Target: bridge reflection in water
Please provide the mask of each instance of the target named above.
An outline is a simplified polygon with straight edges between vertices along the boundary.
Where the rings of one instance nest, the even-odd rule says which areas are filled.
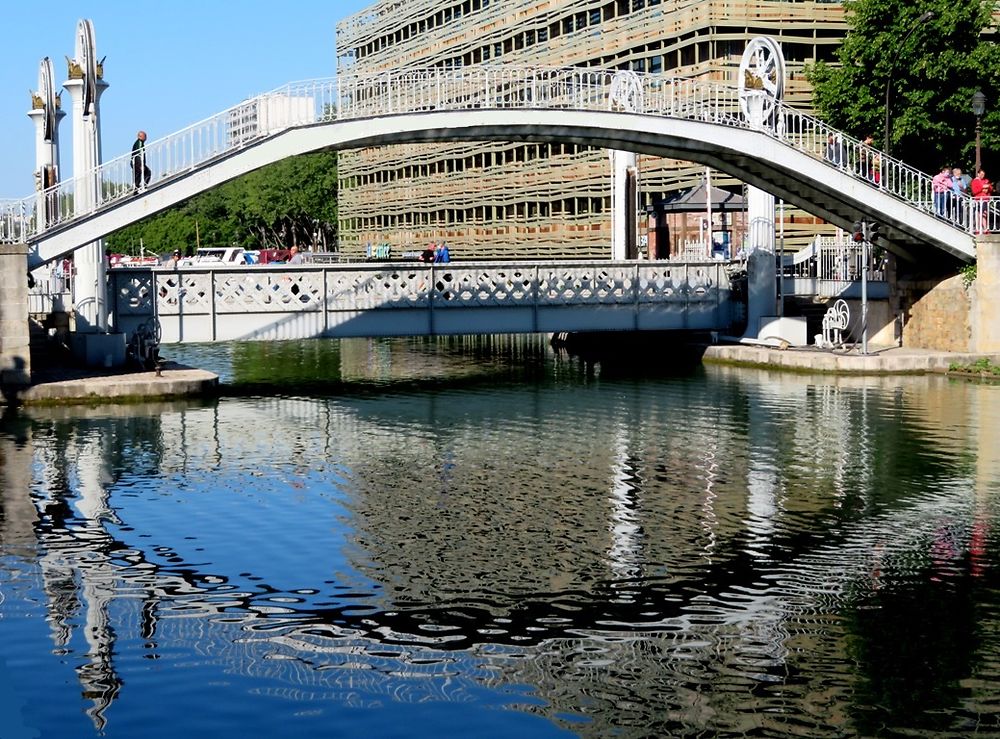
[[[27,688],[57,683],[73,665],[95,726],[114,736],[147,729],[157,679],[180,680],[180,701],[200,710],[208,729],[241,723],[263,733],[296,725],[309,735],[336,716],[378,730],[421,716],[427,734],[500,735],[518,728],[536,735],[574,727],[588,734],[783,731],[822,735],[873,733],[877,728],[955,730],[999,713],[994,686],[1000,677],[1000,612],[995,577],[1000,458],[990,432],[1000,420],[1000,397],[993,388],[929,378],[835,379],[716,369],[653,381],[546,355],[543,343],[363,341],[191,348],[226,356],[233,383],[266,361],[272,380],[291,353],[314,352],[317,369],[336,361],[337,393],[315,397],[259,395],[255,374],[245,395],[212,402],[44,410],[5,419],[0,436],[0,559],[4,568],[0,634],[11,647],[7,663],[30,667]],[[27,720],[72,722],[79,703],[25,697]],[[42,614],[50,626],[47,648],[27,625]],[[368,384],[348,381],[367,365],[377,367]],[[454,370],[460,385],[434,385]]]

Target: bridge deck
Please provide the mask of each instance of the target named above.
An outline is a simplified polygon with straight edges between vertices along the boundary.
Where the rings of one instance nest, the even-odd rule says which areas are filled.
[[[398,70],[290,85],[244,102],[178,133],[147,144],[147,160],[155,176],[147,194],[134,199],[130,156],[126,154],[26,199],[0,203],[0,241],[29,243],[33,266],[56,258],[182,200],[279,159],[323,148],[351,148],[421,141],[504,140],[570,142],[690,160],[715,167],[846,229],[862,215],[885,224],[885,241],[901,256],[914,256],[916,250],[939,250],[968,262],[975,258],[975,232],[999,226],[997,202],[974,204],[966,197],[935,213],[930,178],[799,111],[777,103],[763,126],[751,126],[742,113],[738,89],[685,78],[590,69],[502,68]],[[634,85],[629,111],[613,104],[611,91],[625,73]],[[838,167],[823,157],[829,135],[841,140],[843,160]],[[857,175],[877,157],[880,164],[878,182]]]
[[[459,263],[432,265],[394,263],[318,266],[259,266],[223,269],[116,269],[111,272],[116,328],[129,334],[155,314],[161,326],[163,343],[367,336],[414,336],[616,330],[726,330],[734,323],[736,311],[727,263],[628,262],[580,263]]]

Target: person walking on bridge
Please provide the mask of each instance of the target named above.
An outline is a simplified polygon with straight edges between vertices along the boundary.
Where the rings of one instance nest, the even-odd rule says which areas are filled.
[[[826,160],[839,169],[843,169],[847,163],[847,153],[845,144],[840,138],[831,133],[829,135],[824,155]]]
[[[131,163],[133,171],[134,187],[134,193],[137,194],[144,189],[149,182],[151,177],[151,171],[146,164],[145,143],[147,136],[145,131],[140,130],[132,147],[131,154]]]

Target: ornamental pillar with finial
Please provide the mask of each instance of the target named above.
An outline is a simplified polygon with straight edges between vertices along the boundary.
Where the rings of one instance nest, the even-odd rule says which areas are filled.
[[[103,78],[103,60],[97,61],[93,23],[89,20],[79,20],[77,26],[75,56],[72,60],[67,57],[68,79],[63,85],[72,97],[73,156],[73,210],[76,215],[93,211],[99,203],[100,187],[98,168],[101,163],[101,142],[99,104],[101,95],[108,85]],[[86,333],[107,332],[108,324],[106,269],[103,239],[76,249],[74,253],[76,276],[74,287],[74,304],[77,320],[77,331]]]
[[[31,93],[32,107],[28,114],[35,124],[36,162],[34,174],[36,192],[38,193],[37,215],[39,230],[44,230],[55,216],[55,194],[45,192],[59,182],[59,149],[58,126],[65,114],[61,107],[61,98],[55,91],[53,67],[50,57],[44,57],[39,66],[38,91]]]

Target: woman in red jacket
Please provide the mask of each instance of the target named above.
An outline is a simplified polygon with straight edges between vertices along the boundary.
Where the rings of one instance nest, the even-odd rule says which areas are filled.
[[[991,205],[990,201],[993,195],[993,184],[987,179],[984,169],[977,169],[976,177],[971,181],[970,186],[973,199],[977,201],[975,205],[978,216],[978,232],[984,232],[992,230]]]

